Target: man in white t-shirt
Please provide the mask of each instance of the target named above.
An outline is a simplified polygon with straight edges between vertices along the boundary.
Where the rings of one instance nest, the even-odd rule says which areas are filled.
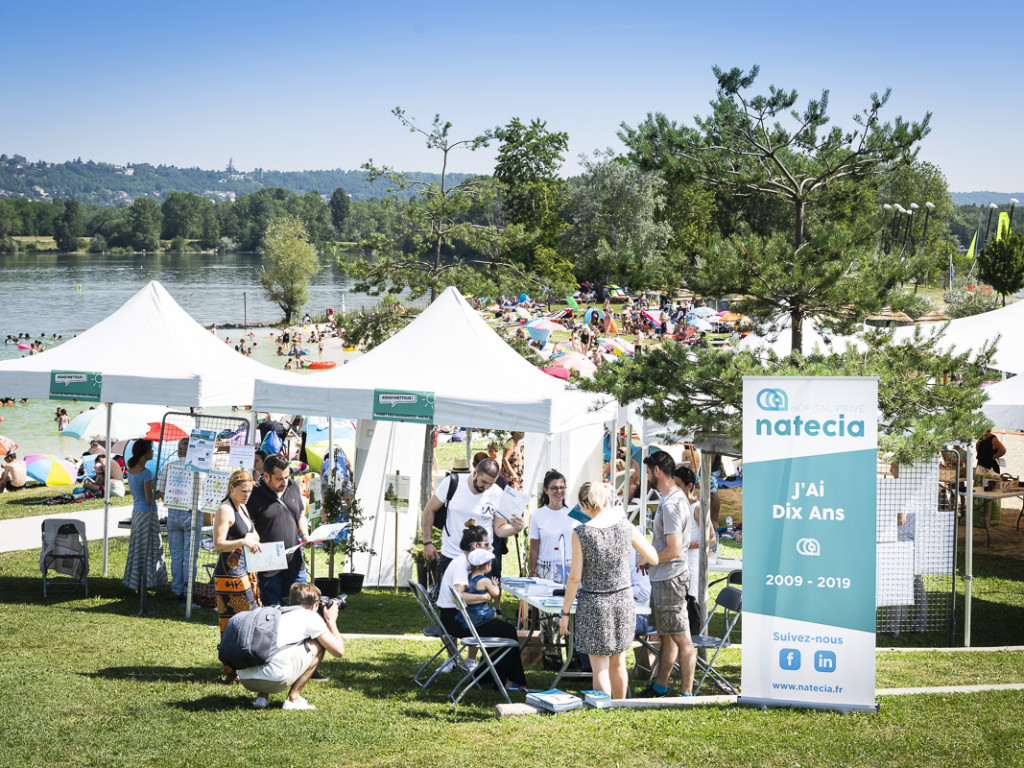
[[[264,710],[268,705],[268,694],[289,691],[283,706],[287,710],[311,710],[316,708],[300,695],[305,685],[313,676],[327,651],[339,658],[344,657],[344,643],[337,626],[338,604],[333,604],[325,609],[323,619],[317,611],[322,593],[317,587],[306,582],[296,582],[290,587],[289,600],[290,606],[301,606],[304,610],[285,611],[279,618],[277,637],[278,651],[263,665],[236,670],[239,681],[246,689],[259,693],[253,706]]]
[[[439,577],[443,577],[449,563],[463,554],[460,548],[461,539],[467,522],[472,519],[487,531],[490,538],[497,536],[513,536],[524,529],[524,520],[516,514],[509,521],[497,513],[502,492],[494,485],[500,471],[496,460],[488,458],[481,460],[468,478],[453,474],[438,484],[434,494],[424,509],[421,521],[421,533],[424,543],[424,556],[428,561],[437,560]],[[435,513],[443,507],[452,481],[458,484],[448,506],[447,519],[442,536],[441,552],[437,551],[431,540]]]

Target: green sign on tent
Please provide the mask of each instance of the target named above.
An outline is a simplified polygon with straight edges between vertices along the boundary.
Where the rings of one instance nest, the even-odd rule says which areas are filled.
[[[52,370],[51,374],[49,398],[53,400],[75,400],[97,402],[101,402],[102,374],[99,372],[65,371]]]

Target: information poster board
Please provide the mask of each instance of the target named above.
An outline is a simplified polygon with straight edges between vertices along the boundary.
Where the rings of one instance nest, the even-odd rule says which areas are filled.
[[[875,711],[875,646],[877,379],[845,377],[745,377],[743,394],[744,548],[742,693],[739,703],[757,706],[800,706],[843,711]]]

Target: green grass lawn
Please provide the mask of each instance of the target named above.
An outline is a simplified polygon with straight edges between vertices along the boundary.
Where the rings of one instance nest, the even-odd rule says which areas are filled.
[[[99,498],[68,504],[49,506],[40,503],[44,499],[63,494],[71,493],[74,486],[37,486],[14,492],[0,494],[0,521],[41,515],[60,514],[72,514],[77,511],[103,507],[103,498]],[[112,507],[131,504],[131,497],[127,495],[123,497],[111,497],[110,502]]]
[[[416,688],[410,678],[436,646],[417,639],[424,621],[411,594],[372,590],[353,596],[339,620],[343,633],[384,633],[389,639],[350,639],[346,658],[325,663],[326,681],[310,683],[305,692],[316,712],[283,712],[278,705],[262,713],[251,709],[252,696],[237,686],[223,686],[215,649],[218,638],[215,613],[199,609],[186,621],[181,606],[162,595],[150,601],[151,614],[139,618],[137,601],[120,584],[127,542],[112,540],[109,578],[100,577],[100,549],[94,549],[89,599],[75,593],[42,597],[37,550],[0,554],[0,681],[6,694],[0,702],[0,766],[158,766],[287,765],[466,766],[484,765],[663,766],[706,764],[726,766],[1011,766],[1024,764],[1024,695],[1020,692],[882,697],[880,714],[849,716],[798,710],[757,710],[716,705],[692,710],[648,711],[584,711],[499,721],[492,717],[498,694],[475,690],[457,707],[445,700],[451,676],[424,692]],[[1021,682],[1024,651],[964,652],[878,652],[877,687]],[[975,611],[976,641],[1020,639],[1020,574],[1001,558],[978,556],[977,600],[992,607]],[[740,652],[732,649],[724,655],[724,673],[738,679]],[[530,669],[527,675],[534,686],[548,685],[553,674]]]

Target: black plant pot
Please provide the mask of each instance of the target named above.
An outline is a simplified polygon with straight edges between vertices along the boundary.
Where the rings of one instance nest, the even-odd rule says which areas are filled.
[[[338,578],[314,578],[314,584],[321,592],[323,596],[333,597],[340,594],[338,582]]]
[[[349,595],[361,592],[364,578],[364,574],[354,573],[340,573],[336,580],[337,582],[338,594],[344,594]]]

